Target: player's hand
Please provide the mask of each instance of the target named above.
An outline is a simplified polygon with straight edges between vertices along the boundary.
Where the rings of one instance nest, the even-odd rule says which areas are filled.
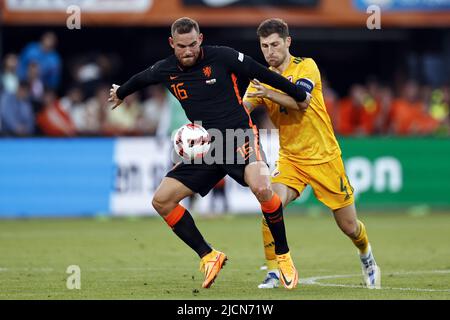
[[[111,89],[110,90],[110,97],[108,100],[109,102],[113,102],[114,104],[111,109],[113,110],[123,102],[123,100],[119,99],[117,96],[117,91],[120,86],[113,84]]]
[[[297,106],[298,106],[300,111],[306,111],[309,106],[309,105],[311,101],[312,95],[307,92],[306,95],[306,99],[302,102],[297,102]]]
[[[247,95],[248,97],[253,98],[266,98],[268,95],[269,90],[258,81],[260,80],[254,79],[250,81],[252,82],[251,83],[252,87],[257,90],[254,92],[248,92]]]

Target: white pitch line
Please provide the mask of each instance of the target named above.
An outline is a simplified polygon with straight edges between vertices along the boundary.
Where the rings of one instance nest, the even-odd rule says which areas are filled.
[[[300,284],[309,285],[315,285],[327,287],[336,287],[359,288],[364,288],[363,286],[359,285],[342,284],[328,283],[323,283],[318,281],[321,280],[331,279],[346,278],[350,278],[362,276],[359,274],[348,274],[346,275],[332,275],[311,277],[302,279],[299,279]],[[430,270],[428,271],[414,271],[396,272],[388,273],[388,275],[399,275],[422,274],[450,274],[450,270]],[[427,292],[450,292],[450,289],[434,289],[412,288],[390,287],[383,287],[380,289],[389,290],[414,291]]]
[[[306,285],[315,285],[325,287],[333,287],[356,288],[365,288],[361,285],[342,284],[330,283],[323,283],[318,281],[322,280],[344,278],[349,278],[360,277],[360,274],[347,274],[343,275],[334,275],[318,276],[306,278],[300,278],[298,283]],[[98,268],[87,268],[82,270],[89,272],[96,272],[119,271],[146,271],[155,270],[155,268],[147,267],[129,267],[109,268],[102,267]],[[33,267],[20,267],[18,268],[0,268],[0,272],[28,271],[29,272],[54,272],[56,269],[49,267],[43,267],[39,268]],[[426,274],[450,274],[450,270],[426,270],[422,271],[404,271],[387,273],[389,275],[403,275]],[[381,289],[388,290],[414,291],[425,292],[450,292],[450,289],[435,289],[413,288],[391,287],[385,287],[383,285]]]

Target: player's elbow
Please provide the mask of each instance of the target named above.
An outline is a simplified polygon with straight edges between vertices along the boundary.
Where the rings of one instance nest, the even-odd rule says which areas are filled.
[[[296,103],[295,105],[295,109],[296,109],[300,111],[306,111],[309,105],[308,104],[304,102],[299,102],[301,103]]]
[[[295,96],[293,98],[298,102],[304,102],[307,98],[307,94],[305,90],[299,86],[295,86],[296,88]]]
[[[302,103],[298,102],[298,104],[295,100],[291,99],[290,100],[290,101],[285,102],[287,103],[282,104],[282,107],[289,109],[296,110],[301,110],[300,105]]]

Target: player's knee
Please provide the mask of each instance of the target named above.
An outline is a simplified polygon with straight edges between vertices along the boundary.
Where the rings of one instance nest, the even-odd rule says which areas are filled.
[[[169,204],[169,203],[166,198],[158,194],[155,194],[152,200],[152,205],[155,210],[162,216],[166,216],[170,213]]]
[[[155,195],[152,200],[152,205],[155,210],[159,213],[162,210],[163,206],[163,205],[159,198]]]
[[[262,185],[252,188],[252,190],[258,200],[259,201],[268,201],[270,200],[272,195],[272,191],[269,185]]]
[[[358,223],[357,225],[356,221],[347,221],[340,225],[341,230],[349,237],[351,238],[355,238],[358,236],[359,230]]]

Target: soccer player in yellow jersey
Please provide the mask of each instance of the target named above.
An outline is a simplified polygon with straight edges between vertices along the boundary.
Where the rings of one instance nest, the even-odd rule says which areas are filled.
[[[257,30],[261,49],[270,69],[279,73],[297,85],[302,86],[311,96],[309,106],[304,102],[299,104],[289,96],[264,84],[259,83],[256,79],[252,81],[244,97],[244,104],[250,112],[256,107],[265,106],[273,123],[279,130],[279,158],[271,180],[273,190],[279,195],[284,206],[297,198],[307,185],[311,186],[317,199],[331,209],[338,226],[353,242],[358,249],[365,285],[369,288],[381,288],[381,274],[373,256],[364,224],[357,218],[352,187],[345,172],[339,145],[335,137],[330,119],[324,103],[320,73],[314,60],[310,58],[301,58],[292,56],[289,49],[291,42],[287,25],[282,19],[269,19],[262,22]],[[263,217],[262,226],[265,255],[268,269],[266,279],[257,287],[262,288],[273,288],[279,285],[280,276],[278,272],[272,236]]]

